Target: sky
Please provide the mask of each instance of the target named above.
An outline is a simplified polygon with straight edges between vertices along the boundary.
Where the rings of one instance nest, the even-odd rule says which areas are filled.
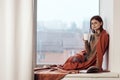
[[[84,21],[82,20],[89,19],[94,15],[99,14],[99,0],[37,0],[37,19],[38,23],[40,21],[62,21],[67,23],[76,22],[78,26],[82,26],[82,24],[80,24]]]

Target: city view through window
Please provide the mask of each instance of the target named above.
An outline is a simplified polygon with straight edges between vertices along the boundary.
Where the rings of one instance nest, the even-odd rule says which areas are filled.
[[[99,15],[99,0],[37,0],[37,39],[36,59],[36,63],[37,65],[44,64],[63,64],[68,57],[75,54],[75,53],[79,52],[84,49],[83,37],[83,33],[88,32],[89,32],[90,28],[89,29],[90,23],[90,18],[95,15]]]

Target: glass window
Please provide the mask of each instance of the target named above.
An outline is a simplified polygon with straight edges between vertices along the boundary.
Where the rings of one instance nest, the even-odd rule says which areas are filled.
[[[85,32],[89,32],[89,23],[90,18],[94,15],[99,15],[99,0],[37,0],[37,48],[36,50],[37,54],[36,59],[36,63],[37,65],[44,64],[63,64],[68,57],[75,54],[75,53],[84,49],[84,45],[82,40],[83,38],[83,33]]]

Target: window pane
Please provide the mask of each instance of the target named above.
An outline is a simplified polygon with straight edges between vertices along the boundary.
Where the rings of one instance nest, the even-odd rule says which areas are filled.
[[[75,53],[84,49],[84,45],[82,40],[83,38],[83,33],[85,32],[89,32],[89,19],[94,15],[98,15],[99,13],[99,0],[38,0],[37,3],[37,58],[36,56],[37,65],[42,64],[63,64],[67,58]]]

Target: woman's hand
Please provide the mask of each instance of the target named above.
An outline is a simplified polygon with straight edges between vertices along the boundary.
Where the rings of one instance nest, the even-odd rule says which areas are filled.
[[[83,63],[81,62],[83,61],[76,56],[73,56],[72,60],[73,64],[75,62]]]
[[[81,52],[75,54],[78,55],[83,55],[81,56],[86,55],[86,50],[82,50]]]

